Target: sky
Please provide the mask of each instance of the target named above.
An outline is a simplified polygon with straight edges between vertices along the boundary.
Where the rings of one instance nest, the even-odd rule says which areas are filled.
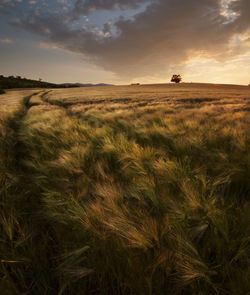
[[[250,84],[250,0],[68,0],[0,0],[0,75],[18,75],[35,79],[41,78],[47,81],[58,83],[69,82],[125,84],[137,82],[142,83],[169,83],[172,74],[181,74],[184,82],[202,82],[213,83]]]

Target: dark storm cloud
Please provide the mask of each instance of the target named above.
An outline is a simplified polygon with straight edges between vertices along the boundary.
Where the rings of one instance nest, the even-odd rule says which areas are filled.
[[[172,68],[182,64],[190,58],[199,55],[223,60],[237,54],[242,50],[242,46],[231,47],[231,38],[238,34],[249,34],[250,26],[250,0],[239,0],[229,3],[229,7],[236,16],[233,21],[228,22],[227,17],[223,14],[220,0],[158,0],[151,3],[144,12],[138,14],[131,20],[121,18],[113,24],[105,24],[102,32],[94,32],[85,27],[72,29],[72,10],[68,15],[61,16],[47,13],[36,16],[29,16],[25,19],[20,20],[18,25],[30,31],[43,36],[57,45],[70,51],[80,53],[89,61],[114,72],[121,76],[132,77],[146,76],[155,73],[165,73]],[[87,14],[93,10],[109,10],[130,8],[147,1],[133,0],[118,1],[112,0],[89,0],[85,1],[77,1],[73,10],[78,16]],[[106,32],[110,32],[111,27],[116,29],[117,34],[104,36]]]
[[[234,0],[230,5],[231,10],[238,14],[239,16],[235,22],[236,29],[241,30],[243,30],[250,29],[250,0]]]
[[[73,14],[77,15],[82,14],[86,14],[86,15],[94,11],[99,10],[111,10],[122,9],[137,8],[139,4],[145,2],[149,2],[149,0],[124,0],[120,1],[116,0],[77,0],[75,4],[75,7],[73,11]]]

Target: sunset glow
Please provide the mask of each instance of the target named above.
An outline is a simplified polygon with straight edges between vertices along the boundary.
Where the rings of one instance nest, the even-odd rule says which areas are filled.
[[[240,84],[250,84],[250,0],[157,0],[129,0],[121,1],[79,0],[75,1],[63,0],[42,1],[34,0],[0,0],[0,64],[1,74],[8,75],[20,75],[36,79],[41,77],[52,82],[80,82],[124,84],[133,82],[148,83],[168,83],[172,73],[177,72],[182,74],[184,82],[202,82]]]

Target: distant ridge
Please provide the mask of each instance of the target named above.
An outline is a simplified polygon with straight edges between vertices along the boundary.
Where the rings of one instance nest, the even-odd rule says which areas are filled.
[[[2,89],[6,89],[25,88],[58,88],[62,87],[58,85],[53,83],[45,82],[40,79],[41,80],[35,80],[29,79],[19,76],[13,77],[15,76],[10,76],[6,77],[2,75],[0,75],[0,88]]]
[[[114,86],[111,84],[107,84],[103,83],[95,84],[87,83],[89,84],[77,83],[63,83],[58,85],[64,88],[67,87],[65,88],[76,87],[96,87],[100,86],[98,87],[103,86]]]
[[[112,86],[114,85],[102,83],[96,84],[86,83],[88,84],[78,83],[66,83],[58,84],[46,82],[42,81],[42,79],[36,80],[29,79],[19,76],[10,76],[6,77],[2,75],[0,75],[0,89],[5,89],[26,88],[60,88],[87,87],[108,86]]]

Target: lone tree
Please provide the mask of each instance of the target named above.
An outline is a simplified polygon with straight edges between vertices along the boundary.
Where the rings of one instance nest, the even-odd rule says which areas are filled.
[[[171,79],[171,82],[178,83],[180,83],[182,79],[181,75],[178,75],[174,74]]]

